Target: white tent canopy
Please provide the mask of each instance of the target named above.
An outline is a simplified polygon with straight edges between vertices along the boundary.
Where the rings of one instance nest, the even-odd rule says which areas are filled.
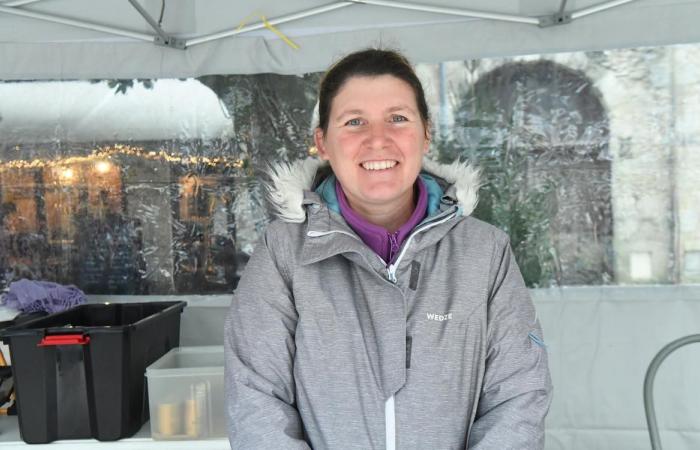
[[[137,78],[191,77],[209,74],[276,73],[289,74],[323,70],[339,55],[367,46],[383,46],[401,49],[415,62],[433,62],[481,57],[700,42],[700,2],[696,0],[469,0],[425,0],[415,3],[375,0],[327,2],[320,0],[234,2],[229,0],[182,1],[140,0],[5,0],[0,2],[0,79],[11,80],[35,79]],[[563,25],[541,26],[562,12]],[[160,35],[142,14],[161,24]],[[280,34],[291,40],[299,49],[293,48]],[[155,42],[169,42],[172,46],[160,45]]]

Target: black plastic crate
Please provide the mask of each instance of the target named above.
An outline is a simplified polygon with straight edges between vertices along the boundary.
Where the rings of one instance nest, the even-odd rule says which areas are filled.
[[[21,324],[2,331],[0,337],[10,348],[21,438],[28,443],[45,443],[60,439],[94,438],[105,442],[131,436],[137,432],[148,419],[148,395],[146,390],[145,369],[172,348],[179,346],[180,316],[187,302],[149,302],[145,303],[122,303],[88,304]]]

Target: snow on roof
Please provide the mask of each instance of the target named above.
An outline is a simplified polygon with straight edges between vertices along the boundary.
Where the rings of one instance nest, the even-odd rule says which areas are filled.
[[[211,139],[218,138],[226,139],[233,135],[233,125],[223,105],[213,91],[196,80],[161,79],[154,82],[151,90],[137,82],[124,94],[118,93],[105,82],[69,81],[0,83],[0,143],[9,144],[52,142],[83,142]]]

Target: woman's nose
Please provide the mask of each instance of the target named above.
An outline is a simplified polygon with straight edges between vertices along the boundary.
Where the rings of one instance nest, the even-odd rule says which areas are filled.
[[[368,132],[366,141],[366,145],[370,146],[373,148],[383,148],[387,145],[390,140],[390,137],[386,125],[382,123],[370,125]]]

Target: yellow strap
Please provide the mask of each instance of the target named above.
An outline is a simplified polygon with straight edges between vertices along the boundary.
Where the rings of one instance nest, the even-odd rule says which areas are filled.
[[[252,18],[259,17],[263,23],[266,28],[276,34],[280,38],[288,45],[294,49],[297,50],[301,47],[294,42],[268,21],[265,16],[257,12],[253,12],[242,20],[239,24],[236,31],[238,31],[244,27]]]
[[[261,16],[263,15],[256,11],[252,13],[251,13],[240,22],[238,27],[237,27],[236,31],[238,31],[244,27],[247,23],[247,22],[256,17],[263,17]]]
[[[266,28],[273,32],[292,48],[298,50],[300,47],[270,23],[266,20],[265,16],[261,16],[262,21]]]

